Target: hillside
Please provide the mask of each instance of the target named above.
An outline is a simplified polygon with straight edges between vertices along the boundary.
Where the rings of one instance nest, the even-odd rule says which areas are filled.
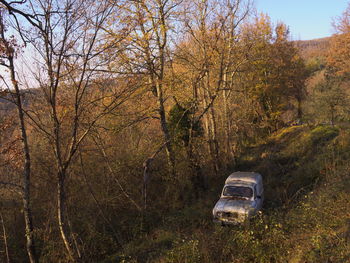
[[[276,23],[265,13],[258,14],[250,0],[224,1],[210,0],[197,2],[168,0],[123,2],[74,0],[60,1],[1,1],[2,9],[0,20],[0,67],[6,70],[1,72],[0,89],[0,262],[122,263],[319,263],[350,262],[350,203],[350,130],[350,97],[349,84],[350,38],[347,30],[350,26],[350,8],[333,22],[340,37],[291,42],[290,28],[281,21]],[[225,180],[234,171],[255,171],[263,176],[264,188],[259,174],[257,186],[251,173],[244,173],[222,191]],[[213,216],[223,223],[241,221],[240,225],[225,227],[213,223]]]
[[[325,37],[327,38],[314,39],[312,40],[296,41],[297,47],[301,50],[301,54],[304,59],[307,59],[319,57],[324,57],[326,54],[328,50],[330,45],[330,41],[331,37]]]
[[[350,186],[349,167],[346,161],[349,156],[350,147],[349,142],[350,134],[342,129],[328,126],[309,127],[304,125],[286,128],[270,137],[266,142],[248,149],[240,158],[236,167],[232,167],[218,176],[209,178],[213,187],[198,200],[179,210],[172,210],[155,218],[156,211],[152,211],[153,216],[145,220],[153,225],[148,233],[145,233],[125,246],[123,252],[102,262],[251,262],[348,262],[350,258],[349,240],[350,236],[349,211]],[[234,170],[249,171],[258,171],[263,175],[266,194],[266,201],[262,215],[252,220],[249,226],[225,227],[217,226],[212,223],[211,210],[216,201],[226,176]]]

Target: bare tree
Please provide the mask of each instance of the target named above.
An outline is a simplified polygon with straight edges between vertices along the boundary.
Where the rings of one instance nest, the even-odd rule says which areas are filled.
[[[16,48],[18,48],[14,39],[10,40],[5,35],[5,27],[3,15],[3,10],[0,10],[0,37],[1,59],[0,64],[8,69],[13,90],[7,90],[13,95],[10,99],[16,106],[22,145],[23,168],[21,184],[18,188],[22,197],[23,207],[23,211],[25,222],[25,231],[27,252],[30,262],[38,262],[34,241],[32,215],[30,197],[30,186],[31,166],[31,162],[27,131],[25,121],[25,116],[23,108],[22,97],[16,74],[15,64],[14,63]]]
[[[70,259],[74,261],[81,261],[82,257],[76,237],[69,223],[67,203],[66,181],[69,174],[69,168],[73,162],[80,145],[102,118],[117,108],[129,98],[135,89],[135,85],[131,86],[114,84],[110,85],[100,80],[108,77],[103,70],[109,58],[102,55],[110,46],[106,43],[101,31],[105,24],[107,17],[117,10],[115,5],[109,1],[94,1],[68,0],[62,1],[38,0],[29,2],[19,7],[17,2],[1,1],[13,16],[16,27],[25,43],[29,43],[36,52],[37,56],[37,70],[32,72],[40,89],[42,95],[37,98],[41,104],[41,110],[33,108],[26,112],[33,126],[42,133],[51,147],[56,165],[57,195],[57,214],[60,233]],[[120,38],[125,36],[120,34]]]
[[[130,33],[130,40],[127,48],[124,53],[122,63],[129,65],[123,73],[128,74],[141,76],[144,86],[153,93],[157,104],[156,109],[161,129],[164,139],[170,173],[175,175],[175,154],[173,148],[166,115],[166,101],[167,97],[166,92],[168,84],[166,77],[166,69],[170,59],[170,37],[173,24],[174,13],[181,1],[157,0],[142,0],[140,1],[131,1],[129,5],[123,7],[128,18],[133,27]]]
[[[197,122],[203,119],[209,155],[211,156],[214,169],[218,171],[220,167],[220,163],[219,152],[220,154],[219,142],[218,115],[223,119],[225,143],[225,156],[231,156],[232,160],[234,156],[232,148],[232,131],[229,119],[229,99],[233,92],[234,88],[234,79],[241,66],[246,60],[244,53],[240,51],[239,34],[239,29],[241,24],[248,16],[251,5],[250,1],[239,0],[215,1],[206,0],[191,2],[183,19],[186,31],[185,43],[179,43],[176,54],[177,62],[184,67],[190,74],[194,104],[197,114],[197,118],[193,121]],[[219,114],[221,103],[224,109],[221,117]]]

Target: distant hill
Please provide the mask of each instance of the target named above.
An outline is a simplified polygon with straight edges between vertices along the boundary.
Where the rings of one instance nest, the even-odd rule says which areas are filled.
[[[308,59],[316,57],[324,57],[327,53],[330,46],[330,43],[331,37],[325,37],[327,38],[314,39],[312,40],[296,41],[297,46],[300,48],[302,57],[305,59]]]
[[[6,93],[0,94],[0,118],[2,114],[6,114],[10,111],[14,110],[16,108],[16,104],[14,103],[15,99],[14,95],[10,93]],[[21,90],[22,96],[22,102],[23,106],[27,107],[29,104],[33,96],[39,96],[39,90],[33,89],[27,89],[25,90]]]
[[[6,112],[15,108],[15,105],[11,102],[8,100],[11,99],[9,96],[5,96],[7,97],[5,98],[0,97],[0,116],[2,113],[6,113]]]

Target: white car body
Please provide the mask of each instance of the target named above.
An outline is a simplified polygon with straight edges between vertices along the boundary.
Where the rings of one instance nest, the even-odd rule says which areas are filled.
[[[239,224],[244,222],[261,210],[264,197],[264,193],[262,181],[262,177],[259,173],[251,172],[235,172],[226,179],[220,198],[217,202],[213,210],[214,222],[225,224]]]

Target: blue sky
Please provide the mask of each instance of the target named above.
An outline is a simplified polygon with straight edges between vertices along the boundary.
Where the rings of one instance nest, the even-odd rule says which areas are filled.
[[[262,12],[267,13],[271,18],[272,22],[282,21],[289,26],[292,38],[295,40],[307,40],[316,38],[320,38],[332,35],[333,32],[332,25],[333,18],[341,15],[346,8],[349,1],[345,0],[255,0],[256,8],[259,13]]]

